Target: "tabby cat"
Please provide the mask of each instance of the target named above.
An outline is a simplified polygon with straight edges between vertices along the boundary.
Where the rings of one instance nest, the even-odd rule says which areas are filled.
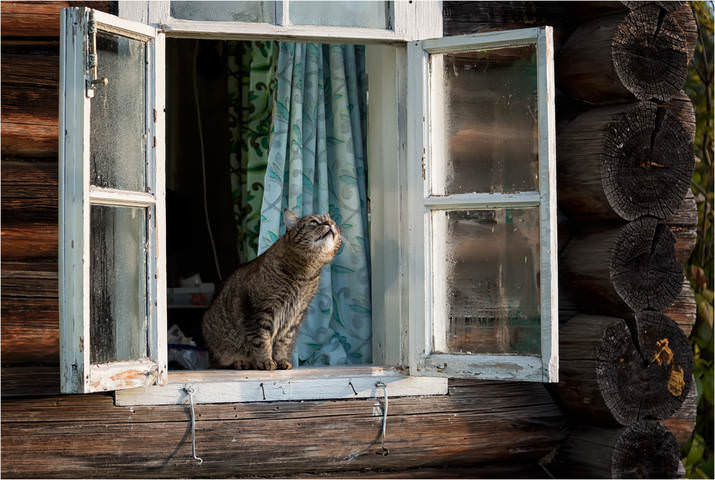
[[[293,368],[290,360],[297,330],[312,299],[317,291],[322,267],[332,261],[340,246],[341,240],[339,229],[329,215],[310,215],[299,218],[288,209],[283,213],[287,233],[277,240],[269,249],[252,261],[240,266],[226,281],[223,288],[203,317],[202,331],[214,364],[218,366],[232,366],[237,369],[253,369],[268,370]]]

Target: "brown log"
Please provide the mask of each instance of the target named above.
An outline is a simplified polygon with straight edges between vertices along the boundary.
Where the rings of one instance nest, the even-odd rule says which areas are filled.
[[[0,195],[3,222],[13,224],[36,221],[56,223],[58,218],[58,166],[56,161],[35,161],[7,160],[3,158]]]
[[[2,37],[59,37],[59,13],[61,9],[69,7],[69,2],[61,1],[16,2],[5,1],[0,3]]]
[[[617,14],[595,19],[582,25],[575,30],[560,50],[557,62],[558,82],[560,87],[575,98],[594,104],[617,103],[636,99],[663,102],[667,101],[681,89],[687,77],[688,49],[685,33],[673,15],[655,5],[647,5],[623,15]]]
[[[14,113],[14,114],[3,115],[1,129],[2,154],[24,157],[49,157],[56,158],[58,153],[58,122],[37,123],[38,119],[26,114]]]
[[[382,418],[374,413],[375,399],[329,401],[196,405],[196,445],[203,462],[199,468],[191,456],[190,413],[187,405],[148,407],[114,407],[111,395],[67,396],[5,400],[2,404],[2,477],[217,477],[274,475],[293,476],[305,472],[327,472],[365,470],[388,470],[450,466],[483,462],[535,462],[565,438],[565,419],[542,386],[520,382],[450,382],[449,396],[390,398],[386,438],[387,456],[376,455]]]
[[[572,293],[588,312],[622,315],[627,311],[662,310],[672,305],[682,289],[683,279],[682,267],[675,258],[674,237],[668,226],[658,223],[654,218],[646,217],[615,228],[602,227],[600,231],[575,234],[560,257],[560,272]]]
[[[684,278],[683,287],[680,294],[672,305],[662,312],[672,319],[683,331],[686,336],[689,336],[696,321],[697,317],[697,306],[694,295],[694,292],[687,278]]]
[[[689,188],[694,166],[692,135],[673,112],[686,116],[689,99],[679,97],[672,105],[660,106],[649,102],[592,109],[582,114],[562,128],[557,137],[557,186],[560,206],[570,218],[594,220],[632,220],[646,215],[664,219],[673,215],[680,205]]]
[[[689,389],[688,394],[680,408],[669,418],[661,421],[675,437],[678,443],[681,447],[688,442],[696,426],[697,410],[697,390],[694,386]],[[696,380],[692,379],[693,386]]]
[[[60,391],[60,370],[59,365],[49,366],[28,365],[18,366],[8,365],[3,364],[0,373],[0,381],[2,392],[2,404],[4,405],[8,397],[21,397],[59,395]]]
[[[614,317],[579,315],[570,319],[561,329],[559,342],[560,350],[560,381],[554,388],[554,393],[566,410],[598,425],[628,425],[638,421],[651,418],[660,419],[667,418],[680,408],[691,386],[692,379],[693,357],[688,339],[672,320],[661,314],[650,312],[636,315],[638,345],[634,344],[634,338],[625,321]]]
[[[58,227],[57,223],[39,223],[3,224],[0,236],[2,240],[2,256],[4,260],[56,259],[58,254]]]
[[[0,329],[2,336],[2,361],[3,365],[30,362],[59,363],[59,328],[57,271],[13,271],[2,268],[2,303],[1,308],[2,322]]]
[[[679,462],[679,449],[675,437],[660,423],[653,421],[643,421],[626,427],[612,429],[581,425],[574,430],[559,448],[557,456],[548,468],[560,478],[677,478]]]

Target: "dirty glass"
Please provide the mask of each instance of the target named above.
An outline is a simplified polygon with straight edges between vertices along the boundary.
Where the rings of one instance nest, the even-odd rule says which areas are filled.
[[[93,205],[91,209],[90,268],[90,362],[97,363],[139,359],[147,356],[146,255],[144,247],[146,239],[146,212],[145,208],[114,207]]]
[[[147,133],[146,110],[146,72],[147,48],[144,42],[99,31],[97,35],[98,69],[99,78],[107,77],[109,84],[96,86],[94,97],[91,101],[90,132],[90,180],[92,185],[103,187],[137,191],[144,191],[145,181]]]
[[[290,1],[289,6],[289,16],[291,24],[302,25],[312,25],[356,27],[383,29],[388,28],[390,16],[389,11],[391,2],[370,0],[358,1],[336,1],[332,2],[318,1]]]
[[[265,23],[275,23],[275,1],[172,1],[170,5],[170,14],[172,18],[200,21],[235,21]]]
[[[445,313],[446,351],[440,353],[540,354],[540,290],[539,207],[521,208],[500,208],[479,210],[437,211],[432,213],[435,244],[433,271],[443,273],[435,275],[435,290],[442,292],[436,296],[446,301]]]
[[[532,45],[471,52],[431,56],[432,80],[432,118],[436,118],[438,133],[441,137],[442,150],[433,152],[432,194],[437,195],[468,193],[508,193],[538,190],[538,132],[536,47]]]

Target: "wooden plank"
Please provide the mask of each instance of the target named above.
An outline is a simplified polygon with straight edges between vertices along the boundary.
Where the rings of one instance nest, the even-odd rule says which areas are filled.
[[[198,453],[205,461],[199,469],[192,458],[188,406],[142,407],[113,407],[110,396],[87,395],[51,397],[33,400],[5,399],[2,405],[2,458],[13,460],[3,462],[2,474],[6,476],[78,476],[82,477],[115,476],[233,476],[239,470],[242,476],[290,474],[347,470],[399,469],[505,460],[533,461],[548,452],[565,434],[564,419],[543,386],[523,383],[474,382],[454,385],[448,396],[399,398],[390,401],[386,445],[391,451],[387,457],[375,455],[382,418],[374,398],[358,400],[201,405],[196,407]]]
[[[57,223],[47,223],[37,222],[17,224],[7,224],[3,221],[2,229],[0,236],[2,240],[2,255],[4,260],[51,259],[57,259],[58,226]]]
[[[44,396],[51,395],[59,395],[60,389],[59,366],[38,366],[34,365],[28,366],[7,366],[3,360],[3,365],[0,371],[0,380],[3,405],[8,397],[21,397],[25,398],[40,395]]]
[[[686,336],[689,336],[697,318],[697,307],[693,290],[688,279],[684,278],[683,283],[683,287],[679,295],[671,306],[664,310],[663,313],[672,319],[682,329]]]
[[[58,164],[54,161],[37,161],[7,160],[3,159],[2,164],[2,172],[0,193],[3,222],[15,224],[30,221],[57,222],[58,194]]]
[[[69,7],[69,2],[63,1],[11,2],[0,2],[1,25],[2,37],[57,37],[59,33],[59,13],[61,9]]]
[[[3,155],[11,155],[25,157],[51,157],[56,158],[58,151],[58,129],[57,122],[48,121],[44,123],[37,123],[32,115],[21,113],[10,113],[6,115],[3,111],[1,138],[2,146],[1,150]]]

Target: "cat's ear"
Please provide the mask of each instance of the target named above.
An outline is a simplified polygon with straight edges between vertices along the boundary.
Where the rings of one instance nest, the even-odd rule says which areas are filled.
[[[298,221],[298,217],[291,211],[287,208],[284,212],[284,223],[286,227],[287,230],[290,230],[294,228]]]

